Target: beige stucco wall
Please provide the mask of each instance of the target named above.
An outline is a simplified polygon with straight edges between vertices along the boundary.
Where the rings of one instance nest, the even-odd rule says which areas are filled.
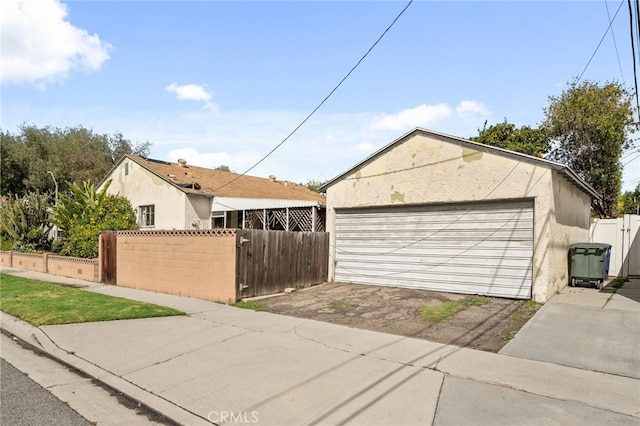
[[[168,184],[135,162],[126,159],[111,173],[112,182],[107,191],[111,194],[122,195],[129,199],[133,208],[137,211],[139,221],[139,207],[145,205],[155,205],[155,226],[147,229],[169,230],[178,229],[191,229],[191,217],[187,217],[187,211],[192,208],[184,192]],[[128,162],[129,173],[125,176],[125,166]]]
[[[590,208],[591,201],[588,195],[557,173],[553,171],[553,202],[548,224],[537,224],[543,227],[541,233],[549,233],[551,237],[545,251],[538,251],[538,256],[542,258],[541,264],[545,265],[549,270],[547,274],[547,295],[551,297],[567,285],[569,278],[569,265],[568,252],[570,244],[585,242],[589,242]]]
[[[46,273],[46,267],[45,258],[42,254],[13,252],[11,257],[12,261],[12,265],[10,266],[20,269],[32,271],[37,272],[41,272]]]
[[[581,237],[581,231],[572,228],[584,226],[584,232],[588,233],[588,222],[582,223],[583,215],[589,215],[590,202],[587,197],[570,191],[571,186],[563,177],[554,175],[551,169],[492,153],[490,148],[471,148],[450,142],[443,138],[416,133],[328,188],[327,193],[327,228],[330,233],[330,260],[329,280],[334,278],[335,242],[335,209],[340,208],[410,204],[441,203],[517,199],[534,199],[535,220],[534,243],[534,271],[533,300],[544,302],[550,297],[549,288],[556,289],[566,282],[566,266],[562,269],[556,257],[565,245],[566,241]],[[554,217],[557,211],[563,215],[563,224],[558,226]],[[565,207],[565,202],[575,205]],[[554,182],[559,182],[555,191]]]
[[[194,195],[190,195],[185,205],[185,215],[187,227],[184,229],[211,229],[211,200],[209,197]]]
[[[48,255],[47,258],[47,273],[55,275],[97,282],[99,282],[99,264],[98,259],[88,259],[74,258]]]
[[[236,233],[230,231],[227,235],[190,235],[186,232],[150,233],[121,231],[117,236],[117,285],[145,290],[228,303],[236,302]]]
[[[42,272],[54,275],[81,279],[89,281],[99,282],[99,264],[98,259],[89,259],[51,255],[47,253],[40,254],[32,253],[24,253],[8,251],[0,254],[2,266],[14,267],[20,269],[38,272]]]

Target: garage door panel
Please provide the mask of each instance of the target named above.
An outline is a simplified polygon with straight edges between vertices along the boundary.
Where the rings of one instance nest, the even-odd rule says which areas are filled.
[[[532,241],[486,241],[475,245],[465,241],[453,241],[443,242],[433,246],[419,243],[410,245],[411,241],[407,240],[405,245],[398,245],[392,242],[385,244],[381,241],[374,244],[342,245],[338,244],[340,252],[344,255],[375,254],[386,257],[391,256],[420,254],[419,255],[431,256],[435,252],[449,257],[459,255],[461,256],[473,249],[482,250],[483,255],[491,256],[496,255],[513,256],[518,257],[523,255],[528,257],[531,252],[532,245]]]
[[[432,234],[453,233],[464,231],[469,232],[474,232],[480,230],[488,231],[513,230],[527,229],[527,226],[531,224],[531,218],[524,218],[520,220],[513,220],[506,222],[491,221],[447,224],[447,223],[438,224],[434,223],[418,223],[414,224],[408,223],[385,223],[385,228],[372,229],[372,226],[379,226],[384,223],[381,217],[377,222],[366,222],[362,221],[352,222],[348,221],[337,223],[345,229],[345,236],[353,236],[359,233],[370,234],[373,230],[383,232],[387,231],[386,227],[391,227],[390,231],[402,234],[409,234],[413,235],[414,233],[428,235]]]
[[[456,206],[419,206],[364,210],[341,210],[336,213],[336,261],[335,280],[340,281],[370,284],[398,286],[467,293],[477,293],[505,297],[530,298],[532,275],[533,227],[533,202],[468,204]]]
[[[440,269],[447,268],[454,268],[459,271],[462,268],[469,269],[474,267],[496,269],[520,269],[527,268],[531,265],[531,260],[527,258],[500,258],[496,257],[488,258],[483,258],[479,256],[451,259],[447,258],[441,258],[434,256],[428,258],[415,256],[403,257],[388,257],[382,262],[364,257],[345,257],[341,261],[344,268],[353,268],[359,265],[380,265],[379,268],[404,268],[404,270],[410,269],[418,273],[423,272],[432,271],[436,266]]]
[[[344,236],[336,239],[336,242],[346,246],[358,246],[376,244],[383,244],[398,248],[414,246],[436,247],[448,243],[470,243],[466,245],[476,246],[484,242],[494,241],[505,242],[532,242],[527,236],[531,234],[530,230],[504,232],[480,231],[473,232],[445,233],[428,236],[420,234],[413,236],[401,234],[395,235],[379,231],[378,235],[364,235],[359,237],[355,235],[349,238]]]
[[[409,276],[423,279],[425,273],[436,274],[457,275],[471,277],[477,276],[488,277],[505,277],[509,278],[520,277],[530,277],[530,275],[521,273],[522,269],[528,267],[528,263],[524,262],[509,265],[503,264],[497,266],[494,264],[473,264],[457,265],[453,264],[403,263],[399,263],[351,262],[344,262],[342,268],[353,275],[357,274],[359,270],[362,275],[389,277]],[[367,269],[361,269],[363,265]]]

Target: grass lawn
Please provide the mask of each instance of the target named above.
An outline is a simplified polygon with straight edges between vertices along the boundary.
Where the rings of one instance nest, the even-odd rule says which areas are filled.
[[[35,326],[46,325],[142,318],[185,315],[185,313],[171,308],[100,294],[40,281],[32,280],[0,273],[0,310]]]

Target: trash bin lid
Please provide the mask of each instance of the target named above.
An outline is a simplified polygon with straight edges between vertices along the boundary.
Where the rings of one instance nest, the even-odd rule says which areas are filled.
[[[571,249],[588,249],[592,248],[606,250],[611,249],[612,245],[605,243],[575,243],[570,246]]]

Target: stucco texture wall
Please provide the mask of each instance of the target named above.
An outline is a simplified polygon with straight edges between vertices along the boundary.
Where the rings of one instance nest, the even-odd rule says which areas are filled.
[[[230,232],[226,235],[187,235],[179,232],[171,233],[149,233],[124,231],[117,234],[117,285],[145,290],[228,303],[236,302],[236,239],[235,232]]]
[[[184,229],[211,229],[211,200],[209,197],[194,195],[188,195],[187,202],[185,205],[185,218],[186,222],[189,226]]]
[[[566,266],[562,269],[556,258],[568,241],[581,237],[581,231],[588,232],[588,222],[582,223],[585,213],[588,219],[590,204],[587,195],[581,196],[578,190],[572,191],[571,184],[561,176],[555,176],[549,168],[497,154],[491,148],[460,145],[437,136],[414,133],[332,185],[327,190],[327,226],[331,235],[330,280],[334,275],[335,243],[335,209],[353,207],[465,202],[516,199],[535,199],[534,254],[533,264],[534,270],[533,299],[544,303],[550,295],[549,288],[556,289],[566,277]],[[561,225],[554,218],[556,213],[561,214]],[[573,207],[566,207],[565,203],[574,203]]]
[[[556,172],[553,172],[553,202],[551,209],[549,225],[540,232],[551,234],[545,253],[540,252],[538,256],[543,256],[543,263],[549,269],[546,292],[549,297],[557,293],[566,286],[569,280],[569,264],[568,251],[571,244],[589,242],[590,208],[591,201],[589,196]]]
[[[186,218],[187,195],[178,189],[171,186],[135,162],[126,159],[111,173],[112,182],[107,191],[109,194],[122,195],[129,199],[133,208],[137,210],[139,220],[140,206],[149,205],[154,205],[155,211],[155,226],[150,229],[191,229],[190,222]],[[128,174],[125,174],[125,167],[128,167]]]

